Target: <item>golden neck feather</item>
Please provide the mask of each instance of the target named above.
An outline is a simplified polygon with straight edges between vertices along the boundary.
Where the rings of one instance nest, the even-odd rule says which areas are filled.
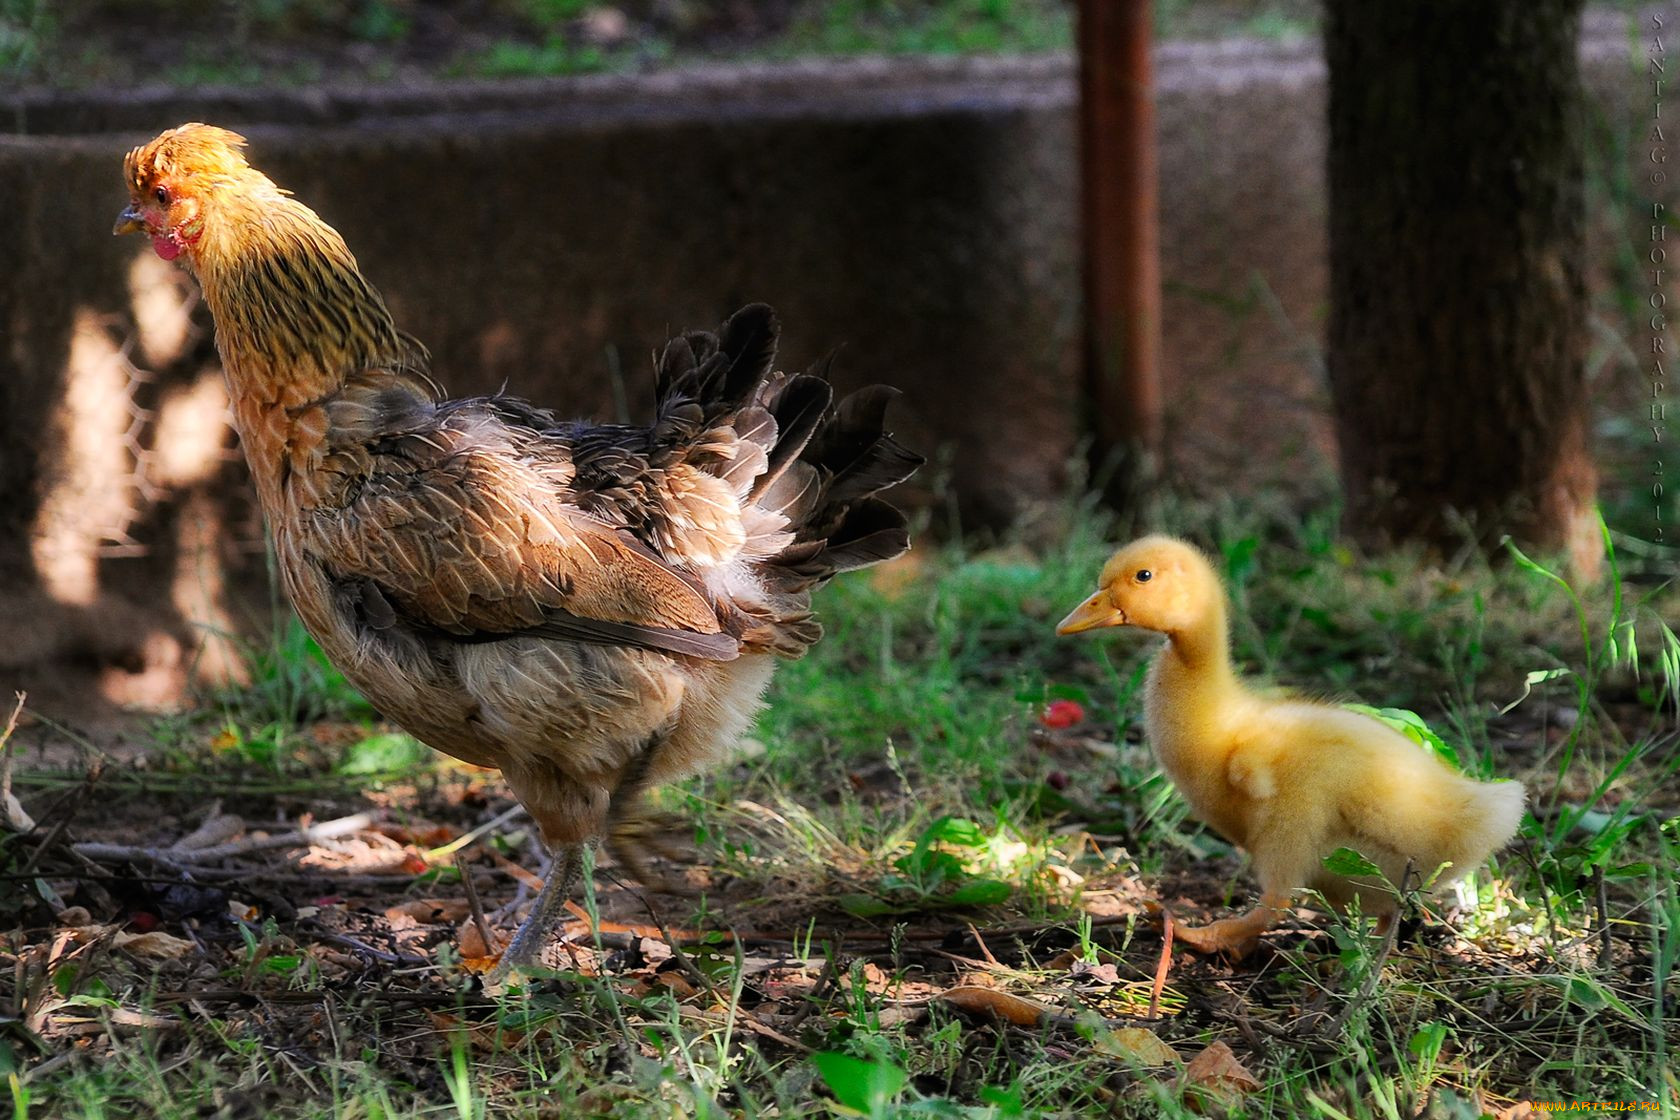
[[[331,423],[322,404],[358,375],[371,370],[391,371],[411,383],[417,395],[440,396],[425,373],[427,354],[421,345],[398,330],[381,296],[363,276],[342,237],[305,206],[261,180],[217,195],[207,204],[202,233],[187,255],[213,317],[236,426],[263,505],[272,515],[288,502],[287,479],[306,480],[320,461]]]
[[[216,324],[217,339],[235,402],[292,408],[330,394],[356,373],[372,368],[424,370],[425,351],[398,331],[380,294],[365,279],[340,235],[304,205],[270,188],[220,194],[206,216],[201,237],[189,255]]]

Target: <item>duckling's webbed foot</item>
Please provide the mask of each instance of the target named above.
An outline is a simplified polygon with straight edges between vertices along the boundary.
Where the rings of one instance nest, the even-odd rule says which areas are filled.
[[[1199,927],[1174,925],[1174,938],[1193,951],[1204,954],[1224,953],[1234,959],[1241,959],[1257,945],[1261,934],[1274,927],[1283,907],[1263,899],[1261,903],[1241,916],[1222,919]]]

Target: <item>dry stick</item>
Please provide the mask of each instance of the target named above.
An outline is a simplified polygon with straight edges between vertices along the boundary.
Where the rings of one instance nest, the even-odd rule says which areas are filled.
[[[328,929],[316,919],[308,918],[302,920],[314,937],[342,947],[365,953],[386,964],[412,964],[423,965],[432,963],[429,958],[414,954],[382,950],[359,939]]]
[[[92,842],[73,844],[71,850],[96,860],[136,860],[161,863],[173,866],[216,862],[224,859],[270,849],[300,846],[361,831],[376,822],[380,814],[363,812],[334,820],[312,825],[287,833],[243,840],[194,850],[179,850],[173,846],[165,848],[119,845]]]
[[[34,873],[41,859],[57,842],[67,828],[70,818],[65,816],[59,818],[37,846],[18,874],[19,879],[27,880],[34,877]],[[60,876],[50,876],[55,879]]]
[[[1148,1014],[1150,1020],[1159,1019],[1160,999],[1164,989],[1171,961],[1171,950],[1174,938],[1174,922],[1170,910],[1162,908],[1162,929],[1163,943],[1152,986]]]
[[[462,878],[471,914],[483,942],[486,954],[491,954],[497,951],[497,944],[492,938],[482,901],[463,853],[457,852],[454,856],[454,864]]]
[[[727,1002],[722,997],[710,978],[696,966],[683,950],[677,938],[673,936],[651,901],[644,894],[641,899],[643,905],[667,945],[671,949],[673,959],[681,969],[697,981],[717,1003],[727,1006]],[[739,941],[735,940],[737,951],[739,951]]]
[[[973,922],[968,922],[966,926],[986,960],[990,965],[1000,968],[1004,967],[989,948],[981,934]]]
[[[34,823],[12,795],[12,769],[13,755],[10,742],[24,706],[26,693],[20,691],[15,694],[17,702],[4,730],[0,732],[0,810],[8,820],[18,826],[20,831],[28,831],[34,828]]]
[[[1593,871],[1596,889],[1596,904],[1598,915],[1598,931],[1601,943],[1601,968],[1608,973],[1613,968],[1613,950],[1612,935],[1608,913],[1607,887],[1602,866],[1595,864]]]
[[[788,1024],[790,1028],[796,1028],[812,1015],[827,997],[829,988],[837,982],[840,958],[844,947],[845,935],[844,931],[832,946],[827,949],[827,958],[810,993],[806,997],[806,1002],[794,1015]]]
[[[512,807],[489,821],[478,826],[445,845],[426,851],[423,856],[430,861],[453,855],[472,844],[484,836],[526,812],[523,805],[517,803]]]

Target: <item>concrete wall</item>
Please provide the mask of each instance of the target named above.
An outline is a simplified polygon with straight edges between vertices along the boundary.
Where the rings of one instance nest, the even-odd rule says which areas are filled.
[[[121,702],[165,702],[190,678],[231,670],[230,651],[202,635],[248,625],[240,591],[261,586],[260,535],[231,438],[220,424],[219,379],[209,326],[188,280],[109,228],[123,201],[120,155],[164,127],[196,118],[248,133],[252,160],[339,227],[403,324],[431,346],[440,379],[455,393],[509,390],[581,415],[644,414],[652,349],[672,330],[714,323],[738,303],[763,298],[783,313],[786,365],[801,366],[839,346],[838,382],[890,381],[907,391],[897,425],[909,444],[938,454],[913,497],[928,505],[946,483],[970,524],[1005,522],[1059,496],[1080,439],[1074,85],[1069,59],[836,64],[412,89],[30,97],[0,102],[0,234],[0,629],[0,686],[28,685],[50,699],[68,662],[97,675],[101,694]],[[1315,46],[1238,44],[1166,45],[1158,52],[1170,472],[1203,488],[1254,488],[1322,476],[1332,459],[1317,352],[1325,308],[1324,71]],[[1606,96],[1636,99],[1624,31],[1611,27],[1587,53]]]

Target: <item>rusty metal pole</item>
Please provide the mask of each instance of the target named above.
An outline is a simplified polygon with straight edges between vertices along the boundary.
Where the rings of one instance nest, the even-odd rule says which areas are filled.
[[[1085,394],[1091,408],[1092,462],[1109,499],[1128,503],[1152,471],[1160,448],[1162,407],[1160,376],[1161,299],[1154,89],[1151,53],[1153,3],[1149,0],[1079,0],[1080,132],[1083,191],[1086,349]]]

